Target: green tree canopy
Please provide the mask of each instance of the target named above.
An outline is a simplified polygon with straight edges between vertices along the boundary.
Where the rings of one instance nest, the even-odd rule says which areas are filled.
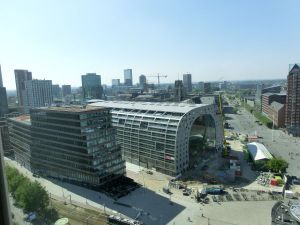
[[[41,184],[36,181],[30,181],[30,179],[24,176],[16,169],[6,165],[6,172],[8,183],[9,191],[12,195],[17,205],[23,208],[25,212],[29,212],[34,211],[41,215],[45,210],[49,204],[49,197],[47,192]]]
[[[284,160],[281,158],[274,158],[272,159],[271,159],[267,162],[266,167],[273,172],[277,173],[280,172],[286,172],[286,170],[288,167],[288,163]]]

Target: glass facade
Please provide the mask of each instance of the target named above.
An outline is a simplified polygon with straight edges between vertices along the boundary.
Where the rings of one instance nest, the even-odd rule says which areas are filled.
[[[105,108],[85,107],[87,108],[77,107],[51,107],[47,108],[42,108],[32,109],[30,112],[31,125],[27,126],[29,134],[24,139],[29,140],[28,146],[28,150],[30,157],[30,168],[33,172],[66,180],[73,181],[77,183],[98,186],[106,182],[119,177],[125,174],[125,162],[122,158],[120,146],[116,143],[115,136],[115,130],[111,124],[111,116],[109,109]],[[17,131],[18,131],[16,126],[13,133],[18,133],[18,137],[12,140],[19,144],[23,139]],[[19,121],[18,127],[22,127]],[[14,148],[17,154],[17,148]]]
[[[31,171],[31,159],[32,161],[31,152],[31,130],[30,117],[28,116],[19,116],[21,117],[9,118],[8,117],[9,135],[10,143],[14,153],[15,160],[27,169]]]
[[[103,90],[102,91],[101,80],[101,76],[99,75],[93,74],[89,74],[89,73],[85,75],[82,75],[82,83],[83,95],[84,99],[101,99]]]

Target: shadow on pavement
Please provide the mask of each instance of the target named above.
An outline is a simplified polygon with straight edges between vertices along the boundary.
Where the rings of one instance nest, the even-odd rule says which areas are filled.
[[[169,198],[160,195],[152,191],[142,187],[119,199],[115,201],[115,200],[99,192],[58,180],[48,178],[48,180],[54,183],[75,194],[79,195],[84,198],[86,198],[87,204],[91,205],[93,204],[88,202],[91,201],[102,205],[101,211],[104,209],[103,204],[106,207],[118,212],[131,218],[139,220],[149,225],[167,224],[185,209],[185,207],[174,202],[173,201],[171,205]],[[106,211],[108,214],[110,213]]]

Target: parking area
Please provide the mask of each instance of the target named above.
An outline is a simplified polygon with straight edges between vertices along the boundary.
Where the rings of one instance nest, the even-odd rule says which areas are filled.
[[[300,137],[293,137],[287,134],[283,131],[274,129],[274,130],[268,128],[255,122],[256,118],[245,109],[241,108],[238,114],[231,114],[227,115],[228,119],[228,123],[231,125],[232,129],[228,129],[228,131],[242,134],[255,135],[262,137],[259,141],[263,143],[267,147],[270,152],[276,156],[279,156],[286,160],[289,164],[287,171],[289,175],[300,177],[300,166],[299,162],[300,158]]]

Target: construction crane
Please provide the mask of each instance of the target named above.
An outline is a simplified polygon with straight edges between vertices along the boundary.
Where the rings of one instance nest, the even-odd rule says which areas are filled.
[[[158,87],[160,84],[160,79],[161,77],[165,78],[168,76],[166,75],[160,75],[159,73],[156,75],[149,75],[145,77],[157,77],[158,83]]]

